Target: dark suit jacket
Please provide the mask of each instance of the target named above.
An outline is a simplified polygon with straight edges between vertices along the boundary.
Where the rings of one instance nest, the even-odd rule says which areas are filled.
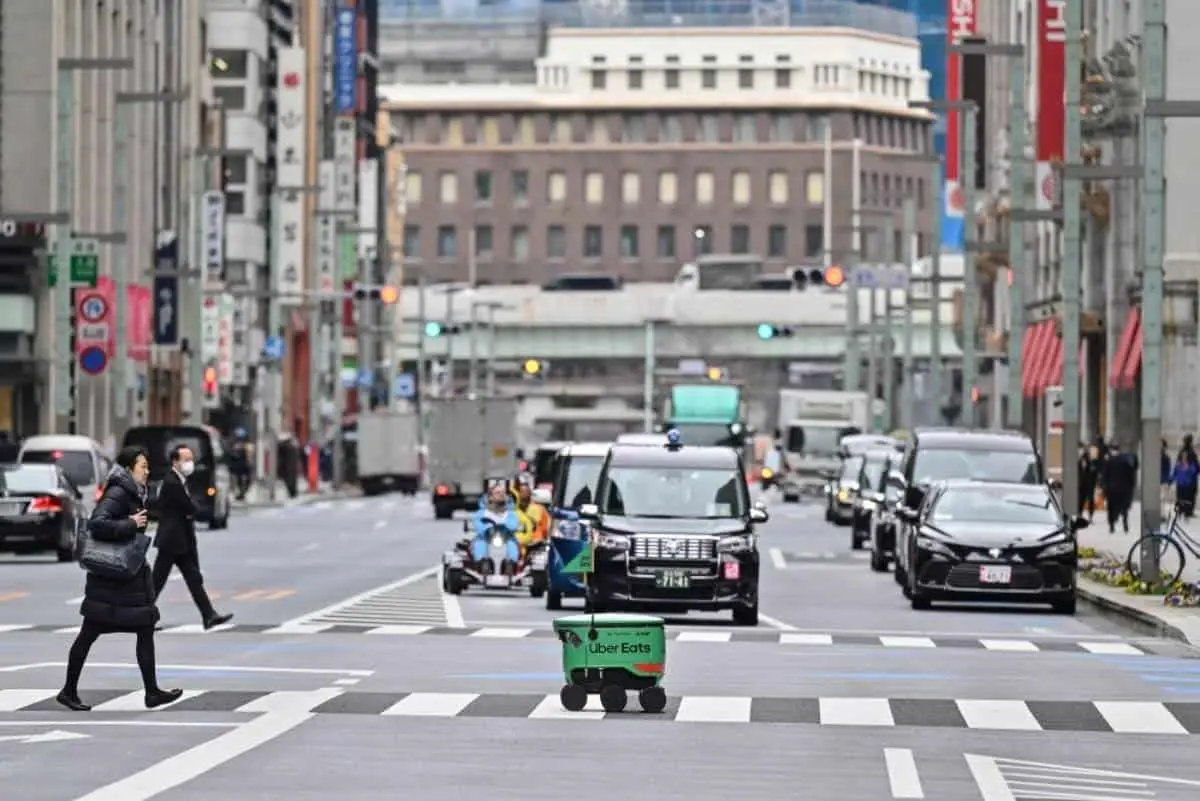
[[[180,477],[172,469],[162,481],[158,502],[158,526],[153,545],[164,553],[177,556],[195,552],[197,547],[195,528],[196,505],[187,492]]]

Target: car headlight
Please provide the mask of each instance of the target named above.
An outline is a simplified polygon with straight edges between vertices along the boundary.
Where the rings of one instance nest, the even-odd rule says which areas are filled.
[[[1076,543],[1072,540],[1068,540],[1054,544],[1045,548],[1038,554],[1038,558],[1049,558],[1076,553]]]
[[[861,506],[864,511],[873,512],[878,508],[876,502],[864,498],[861,502]]]
[[[496,534],[491,537],[490,544],[494,547],[503,547],[505,543],[503,536]]]
[[[920,549],[928,552],[950,557],[957,558],[955,553],[944,543],[936,538],[925,535],[919,535],[916,539],[916,546]]]
[[[721,538],[718,542],[718,550],[727,553],[742,553],[755,550],[757,546],[756,535],[736,535]]]
[[[597,536],[596,543],[598,547],[611,550],[628,550],[630,543],[630,539],[628,536],[608,533],[602,533]]]
[[[850,489],[843,488],[838,490],[837,497],[839,501],[844,503],[849,502],[851,495]]]

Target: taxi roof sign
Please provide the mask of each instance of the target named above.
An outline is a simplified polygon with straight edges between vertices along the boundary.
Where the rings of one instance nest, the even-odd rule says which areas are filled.
[[[676,429],[672,428],[666,432],[667,442],[666,447],[671,450],[679,449],[682,445],[682,437],[680,432]]]

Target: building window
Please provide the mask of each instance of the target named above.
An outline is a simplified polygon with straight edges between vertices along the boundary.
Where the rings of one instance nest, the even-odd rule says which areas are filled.
[[[659,142],[681,142],[683,138],[682,122],[678,116],[670,115],[665,115],[660,118],[659,131]]]
[[[678,187],[676,173],[665,171],[659,173],[658,188],[658,199],[660,204],[669,205],[675,204],[677,200]]]
[[[248,79],[248,66],[249,62],[248,51],[242,50],[212,49],[210,53],[209,61],[210,65],[210,75],[216,79]]]
[[[621,186],[622,202],[626,204],[635,204],[640,202],[640,175],[635,172],[624,172],[622,176]]]
[[[776,88],[785,89],[791,87],[791,69],[775,69],[775,84]]]
[[[698,141],[707,142],[715,142],[719,141],[719,125],[717,116],[713,114],[706,114],[698,116],[697,125],[697,137]]]
[[[823,115],[808,117],[808,134],[807,139],[810,141],[824,141],[829,130],[829,121],[827,116]]]
[[[744,89],[753,89],[754,85],[754,71],[751,69],[738,69],[738,76],[739,88]]]
[[[462,145],[464,142],[463,125],[461,119],[457,117],[451,117],[445,121],[443,132],[443,140],[442,144],[453,145]]]
[[[444,259],[451,259],[456,257],[457,253],[457,232],[454,226],[438,226],[437,233],[437,257]]]
[[[563,259],[566,255],[566,237],[565,228],[560,225],[552,225],[547,228],[547,258],[556,259]]]
[[[567,194],[567,181],[565,173],[560,171],[551,171],[547,177],[547,201],[553,203],[560,203],[565,202]]]
[[[789,114],[773,114],[770,120],[770,140],[776,142],[791,142],[795,140],[795,133],[792,116]]]
[[[696,203],[700,205],[708,205],[713,203],[715,191],[713,173],[706,171],[696,172],[694,190]]]
[[[405,202],[410,205],[418,205],[422,202],[423,186],[422,173],[410,170],[406,172],[405,183]]]
[[[786,172],[782,171],[771,171],[768,176],[768,198],[770,203],[776,205],[787,205],[789,197],[788,176]]]
[[[524,116],[519,119],[517,126],[517,143],[523,145],[531,145],[535,143],[536,139],[536,126],[534,120],[530,117]]]
[[[520,262],[527,261],[529,257],[529,229],[524,226],[514,226],[511,230],[511,258],[516,261]]]
[[[604,177],[602,173],[598,172],[587,172],[585,178],[585,199],[588,204],[597,205],[603,203],[604,197]]]
[[[753,142],[757,141],[757,120],[754,114],[740,114],[735,116],[733,124],[733,133],[734,141],[739,142]]]
[[[643,87],[644,72],[640,69],[630,69],[627,74],[627,81],[628,89],[633,90],[641,90]]]
[[[703,89],[717,89],[717,69],[706,68],[701,71],[701,84]]]
[[[553,117],[551,120],[551,141],[556,143],[565,144],[573,142],[573,127],[570,119],[563,117]]]
[[[605,71],[601,69],[593,69],[591,72],[591,86],[593,90],[604,90],[606,87],[606,79],[607,75]]]
[[[482,118],[480,126],[481,130],[482,144],[493,146],[500,144],[500,126],[499,119],[493,115]]]
[[[606,144],[610,142],[609,120],[607,116],[598,116],[592,119],[590,129],[590,142],[598,144]]]
[[[623,225],[620,230],[620,256],[624,259],[634,259],[639,257],[639,234],[638,227],[634,225]]]
[[[736,224],[731,227],[730,249],[733,254],[742,255],[750,253],[750,230],[748,225],[742,224]]]
[[[824,173],[820,171],[809,171],[805,177],[805,194],[806,202],[810,205],[822,205],[825,201]]]
[[[224,156],[222,159],[222,167],[224,182],[229,185],[246,185],[248,178],[248,161],[247,156],[241,155],[236,156]]]
[[[737,171],[732,174],[731,189],[731,197],[734,204],[740,206],[745,206],[750,204],[752,195],[751,176],[749,172],[745,171]]]
[[[822,225],[806,225],[805,230],[805,256],[810,258],[822,255],[824,250],[824,233]]]
[[[458,185],[457,174],[452,172],[441,172],[439,179],[439,187],[440,199],[443,204],[450,205],[458,203]]]
[[[474,178],[476,202],[483,203],[490,203],[493,198],[493,174],[489,171],[480,170],[475,172]]]
[[[676,231],[674,226],[668,225],[661,225],[657,227],[656,246],[656,254],[659,259],[672,259],[676,257]]]
[[[703,225],[694,227],[692,234],[693,244],[693,252],[695,257],[712,254],[714,247],[712,231],[711,226]]]
[[[494,243],[493,229],[491,225],[477,225],[474,230],[474,256],[487,259],[493,255]]]
[[[779,224],[772,224],[768,230],[768,245],[767,249],[769,258],[785,258],[787,254],[787,231],[786,226]]]
[[[225,192],[226,204],[226,211],[229,216],[242,216],[246,215],[245,192]]]
[[[598,258],[602,256],[602,227],[594,225],[587,225],[584,230],[583,256],[586,258]]]
[[[246,92],[244,87],[238,86],[218,86],[213,89],[214,99],[219,102],[225,111],[243,111],[246,107]]]
[[[678,89],[680,86],[680,70],[672,68],[664,70],[664,84],[666,89]]]
[[[517,170],[512,172],[512,195],[515,202],[523,204],[528,202],[529,178],[528,172],[524,170]]]
[[[406,259],[415,259],[420,258],[420,228],[416,225],[405,225],[403,233],[403,254]]]
[[[623,122],[623,141],[628,142],[645,142],[646,134],[645,116],[638,114],[632,114],[624,117]]]

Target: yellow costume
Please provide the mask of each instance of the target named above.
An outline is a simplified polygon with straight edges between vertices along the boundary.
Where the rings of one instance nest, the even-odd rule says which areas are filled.
[[[550,525],[550,516],[546,509],[541,505],[531,501],[527,505],[522,505],[518,490],[513,489],[514,507],[520,526],[516,536],[523,550],[532,543],[545,541],[548,537]]]

